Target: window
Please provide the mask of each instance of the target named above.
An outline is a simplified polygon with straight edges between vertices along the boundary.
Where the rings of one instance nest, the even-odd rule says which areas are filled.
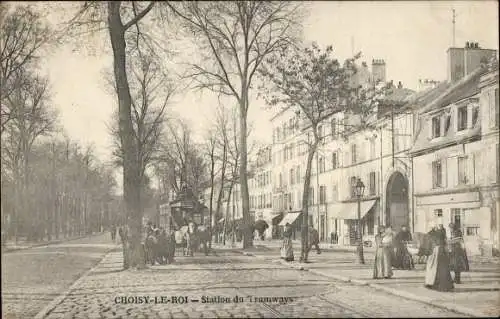
[[[332,139],[336,139],[337,137],[337,123],[335,118],[334,117],[331,121],[331,131]]]
[[[332,155],[332,169],[336,169],[338,167],[338,163],[337,152],[333,152]]]
[[[435,216],[438,217],[442,217],[443,215],[442,209],[436,209],[435,211],[434,209]]]
[[[350,182],[349,184],[351,197],[356,197],[355,188],[355,186],[357,179],[355,176],[351,176],[349,180]]]
[[[370,159],[375,159],[376,155],[375,157],[375,141],[376,140],[372,139],[370,141]]]
[[[459,107],[457,111],[457,130],[459,131],[463,130],[467,128],[467,106],[461,106],[463,107]]]
[[[466,228],[466,236],[475,236],[479,235],[479,227],[477,226],[469,226],[467,227]]]
[[[434,161],[432,164],[432,184],[433,188],[442,187],[442,165],[441,161]]]
[[[290,170],[290,183],[292,186],[295,182],[294,168],[293,170],[293,168],[291,169]]]
[[[440,117],[438,116],[432,118],[432,138],[436,138],[441,136],[440,133],[441,133],[440,122]]]
[[[325,171],[325,162],[323,157],[320,157],[318,161],[319,163],[319,173],[324,173]]]
[[[296,173],[296,183],[300,183],[301,179],[300,170],[300,166],[297,166]]]
[[[458,183],[461,184],[466,184],[468,183],[467,174],[467,157],[459,157],[458,160]]]
[[[322,185],[321,187],[320,185],[320,199],[319,197],[320,204],[325,204],[326,202],[326,186]]]
[[[337,201],[338,199],[338,189],[337,185],[333,185],[332,188],[332,199],[333,201]]]
[[[283,178],[281,173],[279,173],[279,187],[281,188],[283,185]]]
[[[352,144],[354,145],[351,145],[351,158],[352,164],[355,164],[357,160],[357,152],[356,154],[357,149],[356,144]]]
[[[465,211],[459,208],[455,208],[451,209],[451,221],[454,225],[460,229],[462,229],[463,225],[463,222]]]
[[[290,146],[289,150],[290,154],[290,158],[291,160],[294,156],[294,151],[295,145],[293,142]]]
[[[369,177],[369,195],[375,195],[376,191],[376,173],[374,172],[370,172]]]

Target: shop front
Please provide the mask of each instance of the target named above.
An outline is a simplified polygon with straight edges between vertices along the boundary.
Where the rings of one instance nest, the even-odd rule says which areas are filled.
[[[446,231],[449,238],[449,224],[452,223],[458,226],[462,231],[464,238],[465,247],[469,255],[479,255],[483,254],[483,244],[489,240],[491,228],[491,207],[481,207],[480,195],[479,191],[469,192],[444,194],[423,196],[417,197],[417,214],[424,214],[425,232],[430,231],[434,226],[442,224]]]
[[[303,223],[301,218],[302,214],[301,212],[287,212],[284,216],[283,218],[278,225],[280,234],[282,235],[284,230],[285,225],[288,223],[292,226],[292,239],[296,240],[301,238],[301,228]]]
[[[358,236],[358,229],[359,225],[358,218],[358,202],[346,202],[336,206],[336,210],[332,214],[334,219],[336,219],[340,225],[338,228],[338,244],[348,246],[352,246],[356,245],[359,239]],[[364,241],[368,240],[371,241],[374,233],[375,223],[376,218],[375,217],[377,199],[373,199],[371,200],[367,200],[361,201],[360,208],[361,225],[364,238]]]

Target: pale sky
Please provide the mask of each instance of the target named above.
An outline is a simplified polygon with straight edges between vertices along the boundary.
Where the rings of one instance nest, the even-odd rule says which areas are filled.
[[[353,42],[355,51],[363,51],[362,61],[367,61],[370,66],[373,58],[385,59],[388,80],[401,81],[408,88],[415,89],[419,78],[446,80],[446,51],[452,44],[452,8],[456,9],[456,46],[463,47],[466,41],[478,42],[482,48],[498,49],[498,6],[496,1],[425,1],[351,2],[347,1],[337,2],[311,2],[310,15],[305,23],[304,38],[306,42],[316,41],[323,46],[332,44],[339,61],[351,56]],[[48,70],[52,85],[53,101],[61,114],[61,121],[70,137],[78,140],[84,144],[93,143],[101,160],[106,161],[110,153],[110,140],[106,126],[116,105],[116,98],[106,88],[106,83],[102,75],[104,69],[112,66],[111,56],[91,56],[76,52],[68,45],[56,49],[43,66]],[[201,96],[185,92],[172,103],[171,109],[189,121],[198,137],[202,136],[211,118],[217,104],[215,99],[208,94]],[[269,114],[262,110],[262,101],[252,103],[248,120],[255,125],[253,139],[270,142],[272,134],[269,120]]]

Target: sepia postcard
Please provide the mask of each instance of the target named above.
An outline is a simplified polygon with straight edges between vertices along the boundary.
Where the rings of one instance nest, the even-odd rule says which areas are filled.
[[[500,317],[500,142],[498,1],[457,1],[71,1],[4,2],[0,3],[1,217],[2,319],[108,318],[277,318]]]

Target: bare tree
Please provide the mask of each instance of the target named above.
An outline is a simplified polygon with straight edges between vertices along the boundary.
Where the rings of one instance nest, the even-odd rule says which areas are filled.
[[[79,29],[94,34],[104,27],[107,29],[112,48],[114,77],[118,103],[118,114],[119,122],[118,129],[122,151],[123,179],[124,198],[130,229],[130,249],[124,262],[125,269],[130,266],[140,268],[145,267],[141,245],[142,223],[142,210],[140,206],[141,182],[141,164],[139,160],[139,148],[134,131],[134,122],[133,101],[127,69],[127,60],[131,52],[137,49],[138,39],[142,41],[143,45],[146,44],[147,32],[143,32],[143,23],[150,14],[156,2],[132,2],[110,1],[105,3],[101,2],[84,2],[77,14],[69,22],[69,29]]]
[[[30,183],[30,174],[29,159],[33,145],[38,138],[49,134],[55,129],[56,121],[56,111],[49,105],[48,86],[48,81],[44,78],[40,76],[35,76],[26,72],[19,72],[15,75],[23,78],[18,82],[23,84],[17,86],[4,101],[11,114],[11,119],[5,126],[5,130],[2,136],[2,163],[7,165],[2,167],[10,170],[16,182],[16,195],[17,201],[14,224],[16,237],[17,240],[18,223],[27,216],[29,209],[27,188]],[[35,217],[32,221],[36,221]]]
[[[40,49],[50,38],[51,33],[49,29],[38,14],[29,7],[22,5],[15,5],[14,9],[11,4],[7,4],[3,3],[0,7],[0,19],[1,23],[0,30],[0,93],[2,97],[1,108],[1,132],[3,132],[7,123],[14,117],[12,111],[5,102],[5,99],[10,96],[15,88],[21,85],[26,78],[20,75],[36,65],[37,58],[36,54]]]
[[[239,168],[244,221],[244,249],[253,245],[250,227],[248,183],[247,176],[247,116],[250,103],[250,91],[254,82],[256,73],[265,58],[272,55],[281,48],[295,43],[297,34],[296,30],[299,11],[302,7],[301,3],[285,1],[266,2],[256,1],[235,1],[233,2],[184,2],[180,4],[167,3],[171,10],[178,16],[195,39],[202,57],[201,63],[190,63],[191,71],[187,76],[195,81],[195,87],[201,89],[207,89],[221,95],[236,99],[239,112],[240,140],[241,164]]]

